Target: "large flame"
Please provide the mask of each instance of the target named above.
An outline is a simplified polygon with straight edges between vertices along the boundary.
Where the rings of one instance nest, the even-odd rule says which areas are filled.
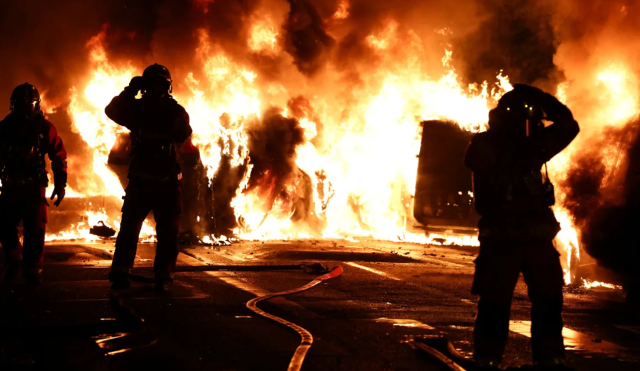
[[[322,79],[304,83],[288,57],[291,73],[279,82],[264,79],[247,63],[235,59],[212,41],[205,30],[199,31],[199,45],[194,54],[193,70],[184,74],[176,85],[185,87],[174,95],[190,114],[193,131],[192,142],[199,150],[208,178],[212,181],[225,155],[233,167],[246,167],[246,172],[232,203],[239,226],[235,231],[238,237],[247,239],[340,238],[355,240],[363,237],[423,243],[477,245],[476,237],[442,236],[411,233],[413,200],[421,132],[419,122],[433,118],[453,121],[466,130],[475,132],[486,130],[489,110],[504,93],[512,89],[509,79],[500,72],[493,83],[463,85],[452,64],[453,52],[443,48],[442,69],[428,71],[420,56],[424,51],[419,37],[411,32],[408,37],[400,37],[397,22],[391,18],[383,29],[366,37],[369,52],[377,58],[376,67],[362,74],[362,82],[350,91],[326,88],[341,86],[342,76],[331,67],[322,71]],[[294,209],[286,197],[268,198],[270,175],[265,176],[263,187],[247,189],[252,166],[249,159],[247,123],[258,119],[268,107],[282,107],[281,116],[291,115],[287,102],[301,94],[310,100],[313,111],[298,112],[296,118],[304,133],[304,142],[296,147],[295,165],[309,177],[312,193],[313,215],[318,223],[297,223],[291,219]],[[118,179],[106,164],[117,135],[127,131],[105,117],[104,108],[112,97],[118,94],[139,71],[130,64],[116,65],[110,62],[103,46],[104,31],[89,42],[89,61],[93,71],[85,85],[71,91],[69,111],[74,127],[92,151],[86,171],[93,173],[92,181],[77,188],[80,196],[121,197],[124,192]],[[594,128],[610,125],[624,125],[637,115],[638,87],[636,75],[618,60],[593,70],[591,80],[574,89],[573,82],[558,85],[557,97],[572,109],[578,121]],[[573,282],[572,266],[580,257],[580,235],[570,214],[564,207],[567,191],[559,188],[555,210],[562,227],[558,241],[564,251],[565,282]],[[252,53],[263,56],[286,56],[274,19],[264,15],[248,30],[246,44]],[[573,159],[589,141],[578,140],[549,164],[552,177],[559,180],[572,170]],[[576,99],[586,86],[601,91],[599,99],[586,103]],[[603,148],[602,155],[611,170],[616,167],[617,148]],[[349,1],[342,0],[332,19],[338,22],[349,16]],[[55,238],[74,236],[90,239],[85,225],[72,226],[71,231]],[[93,218],[108,219],[104,211],[88,214],[90,224]],[[303,180],[295,178],[284,186],[294,188]],[[145,224],[145,233],[152,234],[151,228]],[[207,1],[199,1],[205,9]]]
[[[89,61],[94,67],[93,72],[81,95],[76,88],[72,88],[68,110],[73,126],[73,130],[80,134],[93,153],[89,162],[83,165],[82,172],[87,175],[89,180],[82,183],[81,191],[70,190],[67,194],[67,198],[98,196],[114,198],[121,203],[125,192],[118,178],[107,166],[109,153],[115,143],[117,134],[129,131],[117,125],[107,118],[104,109],[114,96],[118,95],[135,74],[135,70],[130,66],[125,66],[118,68],[109,63],[103,44],[105,33],[101,32],[87,43],[90,48]],[[60,233],[47,236],[47,240],[82,240],[93,241],[100,240],[97,236],[90,234],[90,227],[102,222],[108,226],[109,217],[103,207],[98,207],[97,210],[87,210],[82,222],[71,225],[69,229]],[[150,241],[155,235],[153,228],[145,221],[141,233],[142,237]],[[113,220],[114,227],[119,230],[119,221]]]
[[[574,170],[575,160],[581,157],[583,153],[593,153],[592,146],[598,146],[597,154],[606,168],[606,175],[600,187],[605,188],[617,172],[623,156],[619,142],[602,142],[603,131],[609,127],[624,127],[638,117],[640,92],[637,82],[637,77],[623,61],[610,61],[609,64],[599,66],[590,72],[587,79],[581,80],[575,90],[570,82],[558,85],[557,97],[571,108],[576,118],[581,124],[582,132],[576,141],[549,163],[549,172],[554,180],[563,180]],[[575,221],[564,206],[567,201],[567,189],[556,188],[558,203],[554,210],[562,229],[556,238],[564,251],[563,264],[566,284],[576,281],[576,265],[580,259],[580,232],[575,226]],[[595,98],[587,99],[581,94],[586,90]]]
[[[370,83],[380,88],[362,90],[347,114],[337,115],[329,110],[298,120],[304,131],[304,143],[297,147],[295,164],[311,178],[315,210],[311,213],[324,222],[320,231],[291,222],[291,206],[286,200],[278,199],[266,209],[260,191],[243,192],[251,172],[251,164],[232,204],[242,225],[236,231],[239,237],[251,239],[320,237],[342,238],[367,237],[425,243],[450,243],[478,245],[474,237],[428,236],[406,232],[410,223],[420,139],[420,121],[431,118],[453,120],[466,129],[476,131],[485,128],[489,107],[505,92],[511,89],[508,79],[500,74],[490,93],[488,83],[463,87],[451,64],[452,52],[444,51],[443,63],[445,72],[441,78],[434,80],[423,75],[418,65],[402,69],[396,62],[386,71],[375,74]],[[201,29],[199,46],[195,54],[199,70],[186,74],[184,84],[189,89],[175,95],[189,112],[194,133],[191,141],[198,148],[209,179],[213,179],[223,155],[231,156],[231,166],[240,166],[248,162],[247,137],[244,127],[247,120],[258,119],[266,105],[261,102],[260,95],[267,95],[285,107],[290,95],[282,85],[259,86],[257,73],[233,60],[211,42],[207,33]],[[125,87],[137,71],[130,65],[116,66],[110,62],[103,46],[104,35],[103,31],[89,42],[89,60],[93,67],[92,75],[83,89],[72,89],[69,111],[74,127],[93,152],[91,162],[95,176],[93,184],[84,184],[82,194],[121,197],[124,191],[118,179],[106,165],[109,153],[119,134],[127,131],[108,119],[104,113],[104,106]],[[277,33],[267,20],[255,24],[250,33],[248,43],[251,49],[271,53],[279,51]],[[387,28],[377,35],[370,35],[371,48],[383,58],[387,58],[383,50],[397,46],[396,22],[390,20]],[[317,124],[314,120],[323,121],[325,141],[317,141]],[[317,97],[313,105],[329,107],[332,102],[330,97]],[[346,2],[337,18],[347,10]]]

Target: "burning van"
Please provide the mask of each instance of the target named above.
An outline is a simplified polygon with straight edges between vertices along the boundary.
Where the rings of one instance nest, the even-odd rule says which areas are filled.
[[[416,220],[427,233],[470,234],[475,235],[477,231],[477,223],[480,217],[475,211],[473,200],[472,172],[466,168],[463,161],[465,150],[474,133],[461,129],[456,123],[432,120],[421,122],[423,128],[416,182],[414,205],[414,216]]]

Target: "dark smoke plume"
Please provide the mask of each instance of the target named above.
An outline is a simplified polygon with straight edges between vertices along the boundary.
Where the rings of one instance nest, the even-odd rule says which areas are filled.
[[[640,215],[640,189],[638,179],[640,164],[640,141],[638,135],[638,123],[632,123],[620,129],[611,129],[603,133],[598,150],[606,146],[613,145],[618,149],[614,167],[608,171],[601,157],[598,157],[596,152],[581,158],[574,171],[567,176],[565,185],[569,190],[565,206],[576,219],[576,223],[582,232],[582,243],[585,251],[602,265],[623,276],[624,280],[640,279],[640,275],[634,267],[640,255],[640,243],[637,236],[637,222]]]
[[[558,72],[553,62],[553,58],[558,44],[558,39],[554,33],[551,15],[553,7],[537,0],[503,1],[479,1],[482,21],[476,31],[461,39],[457,39],[455,43],[463,52],[462,56],[467,66],[467,77],[472,81],[492,81],[498,71],[504,70],[512,81],[530,84],[549,77],[555,77]]]
[[[176,93],[189,92],[184,80],[191,71],[198,81],[206,81],[201,59],[196,58],[202,32],[207,34],[214,48],[221,51],[234,63],[257,72],[257,85],[280,84],[291,96],[287,98],[292,118],[283,118],[275,108],[263,115],[263,119],[249,125],[251,160],[254,168],[248,188],[267,188],[272,203],[284,193],[306,194],[308,176],[295,167],[295,147],[305,139],[296,120],[306,118],[315,122],[319,132],[313,143],[321,147],[325,131],[315,112],[331,110],[338,112],[335,116],[348,116],[360,88],[375,90],[377,81],[367,77],[380,73],[401,73],[409,61],[419,64],[425,78],[436,79],[443,68],[441,60],[445,49],[453,51],[453,63],[462,79],[469,83],[489,81],[501,70],[515,82],[534,83],[554,94],[553,86],[567,78],[576,94],[571,102],[578,120],[583,124],[599,93],[585,83],[602,60],[614,55],[630,62],[636,73],[640,59],[640,33],[636,30],[640,16],[640,2],[629,0],[556,0],[464,0],[460,1],[348,0],[348,14],[343,19],[334,16],[343,0],[172,0],[20,1],[0,1],[0,68],[0,117],[8,113],[8,96],[15,86],[29,80],[45,93],[45,105],[58,109],[48,117],[56,124],[71,154],[69,183],[73,188],[87,179],[79,170],[92,153],[78,134],[73,132],[66,110],[70,87],[82,88],[90,73],[86,45],[90,38],[105,29],[105,46],[111,62],[118,65],[130,64],[140,71],[147,65],[157,62],[168,66],[172,72]],[[574,159],[578,169],[567,176],[567,206],[579,225],[585,225],[594,211],[611,201],[610,195],[603,195],[599,185],[606,181],[599,153],[582,153]],[[286,52],[275,55],[248,50],[247,42],[252,24],[266,10],[272,16],[279,35],[278,44]],[[225,210],[227,229],[232,226],[229,201],[234,195],[243,168],[234,170],[225,165],[225,157],[212,187],[218,195],[216,209]],[[367,40],[370,35],[383,36],[393,22],[398,42],[382,52],[373,50]],[[324,107],[313,106],[316,88],[322,95],[336,97]],[[335,72],[337,84],[323,82],[323,71]],[[582,137],[601,134],[584,124]],[[261,98],[269,93],[260,91]]]
[[[323,21],[314,6],[308,0],[289,0],[291,8],[286,24],[282,27],[287,31],[287,45],[286,50],[294,57],[295,63],[301,72],[307,74],[311,74],[317,70],[321,64],[321,59],[329,50],[334,44],[334,40],[325,31],[323,27]]]
[[[269,193],[269,200],[266,204],[270,207],[275,199],[283,189],[283,185],[289,181],[297,168],[295,163],[296,155],[296,147],[304,142],[304,132],[296,119],[283,117],[278,108],[272,108],[266,111],[262,120],[256,120],[248,125],[247,132],[249,139],[248,145],[251,162],[253,166],[247,189],[261,188],[263,192]]]
[[[304,143],[304,130],[299,124],[298,119],[283,117],[280,109],[273,107],[265,112],[262,119],[249,122],[246,131],[249,138],[248,146],[250,161],[253,165],[247,187],[243,192],[255,195],[259,198],[256,202],[264,213],[265,217],[273,211],[275,203],[279,206],[275,213],[289,213],[288,217],[310,233],[320,236],[322,222],[312,213],[314,209],[311,177],[296,166],[296,147]],[[239,226],[244,227],[242,217]]]
[[[560,184],[568,190],[566,197],[568,198],[563,204],[575,218],[579,225],[583,225],[591,215],[595,209],[599,208],[602,204],[601,186],[607,173],[605,165],[598,153],[591,153],[579,159],[576,164],[576,169],[569,174]]]
[[[527,81],[545,77],[549,69],[547,65],[555,51],[534,27],[541,19],[529,6],[527,12],[533,18],[521,23],[523,13],[513,11],[515,5],[509,7],[501,1],[463,1],[453,2],[442,0],[425,2],[352,0],[348,2],[348,17],[341,20],[332,18],[341,1],[335,0],[291,0],[289,4],[273,0],[243,0],[209,1],[200,0],[152,1],[103,0],[88,2],[65,0],[53,2],[38,0],[33,2],[3,1],[0,5],[0,49],[5,57],[0,62],[4,74],[0,75],[0,89],[7,95],[13,87],[28,80],[48,93],[46,101],[60,106],[58,121],[63,130],[70,125],[64,111],[70,86],[81,86],[88,72],[85,43],[107,25],[105,44],[110,60],[117,63],[131,63],[141,71],[147,65],[157,62],[167,65],[173,73],[176,91],[183,91],[185,74],[192,71],[197,79],[202,71],[194,66],[194,56],[198,43],[198,29],[204,29],[210,37],[227,55],[261,73],[262,79],[281,80],[282,59],[256,58],[253,52],[248,51],[246,42],[253,16],[259,9],[288,7],[280,30],[286,50],[294,59],[296,67],[304,74],[312,75],[328,63],[344,73],[345,80],[360,81],[358,76],[376,67],[376,58],[367,46],[366,37],[384,28],[391,18],[398,23],[399,36],[405,38],[412,34],[421,38],[424,49],[422,58],[434,66],[440,65],[444,47],[452,47],[461,63],[475,66],[486,73],[471,72],[472,80],[479,74],[485,80],[502,68],[506,74],[527,71]],[[482,24],[479,34],[490,35],[491,42],[469,38],[483,19],[496,19]],[[526,29],[515,36],[504,24],[521,24]],[[537,53],[522,53],[514,46],[523,42],[530,49],[538,48]],[[454,30],[453,39],[439,35],[436,31],[447,28]],[[489,50],[496,56],[510,56],[497,60],[486,57]],[[69,140],[81,148],[83,143],[77,138]],[[545,60],[542,67],[537,66],[537,60]],[[412,48],[409,43],[400,47]],[[521,38],[522,33],[532,38]],[[475,50],[481,44],[484,50]]]
[[[581,232],[581,243],[584,250],[602,265],[622,275],[627,280],[640,278],[629,262],[636,262],[640,253],[640,246],[635,239],[638,204],[633,201],[640,189],[638,182],[632,181],[636,177],[631,170],[638,165],[639,158],[637,136],[637,116],[622,123],[600,112],[603,101],[614,107],[621,101],[636,100],[630,103],[638,108],[637,93],[637,79],[640,63],[640,35],[637,26],[640,16],[640,3],[629,0],[612,1],[602,0],[587,1],[565,0],[558,2],[547,1],[555,10],[550,14],[556,37],[559,42],[554,58],[554,63],[563,73],[571,87],[568,101],[583,130],[573,146],[576,150],[570,161],[574,164],[568,171],[566,204]],[[595,85],[600,73],[610,69],[614,71],[625,71],[620,91],[616,94],[604,83]],[[606,160],[614,162],[613,170],[604,167],[605,148],[616,148],[614,157]],[[608,114],[615,114],[610,107]]]

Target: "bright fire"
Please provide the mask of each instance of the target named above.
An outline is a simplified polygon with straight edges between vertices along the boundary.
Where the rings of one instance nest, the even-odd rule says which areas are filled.
[[[125,192],[118,178],[107,166],[109,153],[115,142],[117,134],[127,132],[124,128],[117,125],[107,118],[104,109],[114,96],[118,95],[135,74],[135,70],[129,66],[117,68],[110,64],[102,44],[104,33],[100,33],[89,41],[90,51],[89,60],[95,68],[92,77],[84,89],[83,94],[79,94],[75,88],[71,90],[68,112],[71,117],[74,130],[80,134],[82,138],[92,150],[92,158],[90,162],[94,176],[91,182],[83,182],[81,193],[69,188],[67,197],[72,198],[92,196],[113,197],[121,202]],[[48,241],[59,240],[83,240],[94,241],[100,238],[89,233],[90,227],[102,222],[111,227],[119,228],[119,222],[114,220],[112,227],[108,223],[109,217],[104,209],[99,207],[95,210],[87,210],[84,221],[71,225],[68,230],[58,234],[46,236]],[[141,233],[141,238],[150,242],[155,233],[153,228],[145,221]]]
[[[597,281],[593,281],[585,279],[583,279],[583,286],[588,289],[600,287],[605,288],[617,290],[622,289],[622,286]]]
[[[309,99],[314,109],[297,118],[304,132],[304,142],[296,147],[295,164],[310,178],[314,208],[311,214],[320,221],[314,225],[292,221],[293,208],[289,199],[276,197],[269,203],[263,188],[246,189],[252,166],[248,163],[248,169],[232,203],[239,225],[235,232],[240,239],[342,238],[353,240],[367,238],[435,244],[478,245],[477,238],[468,236],[442,236],[411,233],[413,200],[420,141],[420,122],[429,119],[452,120],[468,131],[486,131],[488,112],[502,95],[513,88],[501,70],[495,81],[464,86],[451,63],[455,53],[443,49],[442,69],[426,72],[418,53],[423,49],[417,35],[411,34],[409,45],[400,37],[396,21],[389,20],[386,27],[366,38],[371,52],[377,59],[377,68],[364,74],[362,85],[349,92],[340,91],[340,74],[330,69],[323,71],[323,81],[299,82],[302,77],[291,64],[291,78],[278,82],[263,79],[251,66],[228,55],[211,39],[205,30],[200,31],[199,46],[194,54],[193,70],[174,78],[175,97],[189,112],[194,133],[191,140],[199,150],[210,182],[218,171],[222,155],[230,156],[232,167],[246,165],[249,157],[246,124],[252,120],[258,120],[268,107],[281,107],[282,117],[290,114],[287,104],[291,99],[302,95]],[[111,63],[104,49],[104,32],[91,39],[88,45],[92,72],[85,85],[71,91],[68,111],[75,128],[92,152],[86,163],[91,176],[76,189],[77,197],[99,196],[120,199],[124,192],[118,178],[107,166],[107,159],[118,134],[127,131],[107,119],[103,108],[141,71],[142,63],[118,65]],[[557,97],[572,108],[579,122],[595,112],[600,112],[602,121],[596,125],[623,125],[637,115],[638,91],[634,73],[618,64],[610,64],[593,75],[592,87],[604,91],[596,107],[575,106],[571,83],[558,85]],[[556,213],[562,226],[558,241],[565,251],[565,281],[572,282],[571,264],[580,256],[580,236],[569,213],[562,207],[565,191],[558,188]],[[284,50],[274,23],[266,17],[252,26],[247,35],[247,45],[253,53],[280,55]],[[117,213],[110,215],[100,209],[87,212],[87,220],[50,239],[98,239],[88,234],[88,226],[103,220],[118,229]],[[580,140],[550,163],[550,173],[555,181],[571,170],[571,159],[585,142]],[[349,16],[349,1],[343,0],[333,18],[339,20]],[[152,235],[154,231],[146,222],[143,234]],[[608,159],[615,155],[613,150],[605,149],[604,155]],[[214,236],[202,236],[207,241],[214,241]]]
[[[608,127],[621,127],[628,124],[639,116],[638,105],[640,94],[635,74],[622,63],[613,63],[602,67],[591,75],[591,81],[581,81],[583,85],[573,91],[571,83],[565,82],[558,86],[557,97],[571,108],[582,129],[580,136],[568,148],[553,159],[549,164],[549,171],[554,182],[565,178],[572,170],[573,161],[584,152],[589,152],[591,146],[598,146],[601,158],[606,167],[606,175],[600,187],[605,189],[614,178],[623,159],[620,143],[602,143],[602,132]],[[575,265],[580,259],[580,233],[574,226],[574,220],[563,206],[567,191],[557,186],[556,193],[557,205],[554,210],[562,229],[556,238],[564,251],[563,260],[565,284],[573,283],[576,278]],[[593,92],[597,92],[597,99],[587,100],[581,95],[581,89],[588,89]]]

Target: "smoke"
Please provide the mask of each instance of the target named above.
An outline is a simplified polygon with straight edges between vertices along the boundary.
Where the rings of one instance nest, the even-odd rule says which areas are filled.
[[[3,55],[0,65],[3,72],[0,76],[1,95],[8,102],[11,89],[21,83],[28,81],[38,87],[41,92],[46,91],[51,100],[62,103],[73,80],[74,74],[86,68],[86,59],[83,52],[85,43],[99,30],[103,17],[109,10],[108,1],[81,2],[66,0],[54,2],[38,0],[32,2],[10,1],[0,2],[0,49]],[[0,112],[8,112],[8,104],[2,104]]]
[[[630,204],[628,195],[636,192],[637,185],[629,182],[627,169],[630,163],[638,162],[637,146],[638,108],[640,104],[640,87],[638,83],[640,60],[638,50],[640,35],[637,31],[637,24],[640,19],[640,4],[633,1],[585,1],[565,0],[555,4],[552,16],[554,33],[559,43],[553,64],[565,75],[565,98],[581,127],[581,134],[564,154],[562,160],[572,164],[563,170],[565,174],[555,174],[566,193],[563,204],[573,217],[581,233],[581,243],[588,254],[597,259],[599,263],[629,278],[637,275],[628,263],[637,260],[640,250],[634,240],[635,229],[630,223],[637,218],[637,207]]]
[[[483,20],[475,31],[463,38],[457,38],[455,44],[461,50],[466,66],[466,74],[470,81],[479,81],[492,80],[498,70],[504,70],[512,81],[536,85],[545,88],[554,86],[561,75],[552,61],[558,44],[557,36],[554,32],[550,16],[554,8],[549,4],[535,0],[505,1],[479,1],[479,18]]]
[[[637,241],[637,221],[640,216],[640,206],[638,195],[640,191],[637,180],[640,163],[640,138],[638,134],[638,123],[637,120],[621,130],[614,131],[609,140],[615,140],[619,152],[616,158],[616,167],[612,170],[606,171],[603,163],[580,164],[589,165],[597,171],[583,172],[587,167],[581,167],[568,179],[573,180],[571,189],[574,194],[570,195],[574,207],[570,209],[581,227],[582,233],[582,241],[585,251],[603,266],[610,269],[622,277],[623,283],[639,282],[640,276],[635,266],[640,256],[640,247]],[[587,183],[588,187],[579,187]]]
[[[480,22],[494,12],[500,20],[504,19],[503,6],[493,6],[491,2],[461,1],[454,4],[444,0],[424,2],[344,0],[253,0],[207,1],[200,0],[162,1],[147,0],[132,2],[123,0],[87,2],[65,0],[54,3],[39,0],[34,2],[5,1],[0,4],[0,47],[8,57],[0,62],[3,71],[11,71],[0,76],[0,90],[9,93],[13,87],[28,80],[46,93],[46,104],[58,107],[61,113],[68,100],[68,91],[73,86],[80,86],[88,74],[86,42],[105,27],[106,31],[106,50],[112,62],[120,64],[130,63],[141,71],[146,65],[157,62],[168,66],[173,74],[177,93],[185,90],[184,79],[190,71],[197,77],[203,73],[194,65],[195,51],[198,46],[198,30],[205,30],[211,39],[227,56],[260,72],[260,78],[269,81],[279,81],[289,88],[289,78],[300,80],[290,71],[290,62],[280,54],[271,56],[247,47],[252,25],[260,18],[268,18],[272,23],[285,50],[291,57],[296,70],[304,75],[311,75],[328,66],[339,71],[343,82],[363,83],[363,75],[375,69],[382,60],[379,54],[371,51],[367,39],[370,35],[384,33],[391,21],[395,22],[397,37],[410,43],[403,42],[388,49],[390,53],[398,52],[398,62],[403,63],[409,51],[402,52],[403,48],[418,48],[425,67],[438,68],[445,48],[454,48],[461,64],[473,65],[483,69],[482,80],[502,69],[509,73],[535,64],[532,60],[525,66],[518,60],[508,63],[486,61],[470,44],[482,44],[497,55],[515,55],[508,41],[500,43],[478,43],[466,36],[474,35],[477,27],[500,35],[501,41],[513,38],[507,30],[498,27],[500,23]],[[55,117],[64,128],[69,125],[67,118],[62,114]],[[341,6],[347,11],[343,18],[336,16]],[[531,73],[544,77],[547,69]],[[477,81],[475,72],[471,71],[469,80]]]
[[[183,80],[188,72],[200,73],[194,68],[194,53],[198,45],[198,30],[204,29],[226,55],[261,72],[260,78],[288,80],[280,73],[290,73],[281,55],[268,57],[247,47],[251,27],[262,14],[267,14],[298,71],[309,76],[328,65],[338,70],[345,79],[361,83],[363,74],[376,68],[382,57],[370,49],[367,37],[388,31],[390,22],[396,22],[394,32],[403,42],[389,49],[389,53],[398,52],[399,61],[404,60],[402,49],[420,48],[419,54],[425,67],[438,67],[445,48],[454,50],[454,62],[464,73],[462,77],[471,82],[490,80],[501,69],[515,81],[530,83],[547,79],[562,80],[559,71],[574,70],[587,52],[587,61],[609,49],[635,54],[636,32],[632,29],[638,6],[632,1],[595,1],[585,5],[578,1],[551,2],[488,0],[451,2],[443,0],[426,2],[346,0],[261,0],[212,1],[196,0],[168,1],[99,1],[90,3],[65,0],[53,4],[43,1],[30,2],[8,1],[0,3],[0,47],[11,56],[0,61],[4,71],[11,71],[0,76],[0,88],[5,91],[29,79],[42,90],[48,90],[48,99],[63,105],[69,88],[86,78],[86,42],[107,24],[106,41],[108,55],[114,62],[131,63],[138,68],[157,62],[168,65],[176,77],[177,90],[184,89]],[[623,48],[609,45],[615,39]],[[337,13],[342,7],[347,12],[341,16]]]
[[[565,0],[558,3],[554,16],[554,30],[560,44],[554,58],[554,63],[564,74],[569,87],[567,96],[567,100],[583,129],[582,139],[588,139],[599,136],[601,128],[608,125],[625,125],[633,117],[640,98],[638,79],[640,60],[640,34],[637,30],[637,23],[640,19],[640,5],[633,1],[591,1],[587,4],[573,0]]]
[[[306,0],[289,0],[291,8],[286,24],[283,27],[286,32],[286,49],[294,58],[294,62],[301,72],[308,74],[312,74],[319,68],[322,63],[322,57],[329,52],[330,48],[334,45],[334,40],[325,32],[323,22],[315,7]]]
[[[407,85],[436,80],[446,72],[442,59],[446,49],[454,54],[451,62],[462,82],[492,82],[501,69],[514,82],[532,83],[555,95],[560,83],[566,100],[583,131],[561,158],[571,165],[555,172],[554,178],[565,192],[559,199],[580,226],[585,226],[593,212],[604,205],[619,204],[619,193],[610,190],[612,184],[623,184],[629,139],[625,136],[636,115],[640,97],[640,32],[636,31],[640,18],[640,3],[631,0],[559,1],[510,0],[415,1],[393,0],[171,0],[151,1],[102,0],[94,1],[0,1],[0,48],[4,56],[0,61],[0,104],[1,113],[8,114],[8,99],[12,88],[28,80],[44,93],[44,106],[61,133],[70,152],[70,184],[73,188],[91,176],[78,171],[93,153],[73,130],[66,111],[71,87],[82,89],[91,74],[86,43],[101,30],[105,32],[104,44],[111,64],[131,66],[141,73],[145,66],[157,62],[171,69],[176,95],[184,105],[196,89],[212,101],[222,101],[232,107],[251,105],[255,100],[265,105],[254,108],[262,118],[244,122],[253,168],[247,190],[267,190],[269,209],[284,190],[304,197],[310,176],[295,166],[297,151],[307,140],[300,124],[304,119],[315,123],[316,135],[310,142],[321,152],[337,151],[334,145],[347,133],[360,133],[368,126],[367,105],[392,81]],[[228,155],[223,153],[219,172],[213,186],[223,196],[215,200],[230,214],[229,203],[239,185],[244,168],[232,169]],[[400,120],[393,112],[375,112],[386,120]],[[407,104],[428,108],[434,102],[418,101],[419,97]],[[429,111],[392,105],[390,110]],[[226,95],[244,93],[240,104]],[[619,153],[620,160],[611,165],[610,154]],[[413,91],[391,92],[386,98],[393,99],[393,93],[411,95]],[[223,56],[214,63],[207,63],[213,56]],[[216,111],[211,121],[217,121],[221,113]],[[286,118],[281,113],[285,107],[290,112]],[[221,76],[240,75],[234,80]]]
[[[254,226],[242,216],[238,217],[239,227],[247,231],[262,226],[268,216],[290,220],[296,224],[300,230],[320,238],[324,224],[314,213],[313,183],[309,175],[299,168],[296,162],[298,147],[306,142],[304,129],[296,118],[289,118],[282,115],[281,109],[273,107],[266,111],[261,118],[249,121],[245,130],[248,136],[249,161],[251,165],[250,174],[246,188],[242,193],[252,201],[251,210],[254,214],[258,212],[259,220],[253,220]],[[298,105],[304,107],[304,102],[301,98],[291,102],[292,107]],[[301,113],[305,109],[300,107],[296,109]]]
[[[251,191],[257,188],[259,194],[266,195],[265,212],[269,211],[277,197],[284,191],[284,185],[289,182],[297,169],[295,162],[296,156],[296,147],[304,142],[304,132],[296,119],[283,117],[278,108],[270,108],[264,115],[262,119],[251,121],[246,129],[249,140],[248,145],[250,160],[253,166],[246,191]]]
[[[585,155],[579,159],[575,169],[560,183],[564,188],[568,189],[566,196],[566,200],[563,204],[577,221],[579,225],[583,225],[591,215],[594,210],[601,206],[602,203],[600,189],[607,173],[606,168],[599,153],[591,153]]]

